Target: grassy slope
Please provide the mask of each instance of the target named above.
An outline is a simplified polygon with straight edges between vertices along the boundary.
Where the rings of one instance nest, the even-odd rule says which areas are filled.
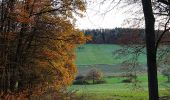
[[[117,49],[120,48],[119,46],[115,45],[98,44],[97,44],[87,44],[82,46],[85,48],[81,50],[77,50],[77,57],[76,64],[80,65],[84,65],[99,64],[108,64],[119,63],[113,59],[113,57],[112,52]]]
[[[113,51],[117,50],[121,48],[119,45],[105,44],[87,44],[85,45],[81,45],[85,48],[80,50],[77,49],[76,52],[77,57],[76,62],[77,65],[86,65],[101,64],[119,64],[124,60],[126,59],[116,59],[114,56]],[[145,60],[145,56],[141,56],[140,58],[140,62],[143,63],[147,62]]]
[[[103,75],[112,75],[116,73],[124,72],[126,71],[121,69],[123,66],[121,64],[122,61],[127,60],[128,56],[123,59],[116,59],[113,53],[114,51],[119,49],[121,48],[123,48],[118,45],[108,44],[85,44],[80,46],[85,48],[81,49],[77,49],[76,51],[77,55],[76,63],[78,66],[78,73],[84,75],[89,72],[89,70],[95,67],[96,68],[100,70],[105,74]],[[145,61],[145,57],[144,55],[139,58],[141,59],[139,59],[142,65],[147,61]],[[145,70],[146,68],[142,66],[140,67],[139,65],[138,69],[141,70]]]
[[[105,79],[107,83],[103,84],[91,85],[73,85],[71,88],[71,89],[76,90],[78,90],[78,95],[84,97],[80,100],[112,100],[116,99],[125,100],[146,100],[148,99],[147,84],[147,79],[146,75],[142,75],[138,77],[141,82],[142,83],[139,83],[142,88],[142,90],[138,90],[134,91],[132,85],[133,84],[121,83],[121,81],[125,78],[105,78]],[[165,84],[167,84],[166,81],[167,79],[161,75],[158,76],[159,82],[160,97],[161,96],[166,95],[167,91],[165,91]]]
[[[104,84],[90,85],[74,85],[70,87],[70,89],[77,90],[78,90],[77,94],[81,97],[80,100],[114,100],[118,99],[123,100],[146,100],[148,99],[147,84],[147,77],[144,73],[144,75],[139,76],[139,80],[142,81],[140,84],[143,89],[143,90],[136,91],[132,90],[132,84],[122,83],[120,82],[124,79],[122,78],[106,78],[104,79],[108,82]],[[84,49],[78,50],[79,49],[76,50],[77,56],[76,65],[77,63],[78,67],[79,73],[87,73],[91,68],[95,67],[102,71],[103,72],[111,75],[115,73],[119,73],[123,71],[118,68],[120,68],[120,64],[124,59],[115,59],[114,56],[113,51],[121,48],[121,47],[117,45],[101,44],[85,44],[87,45],[83,45]],[[159,75],[159,86],[160,94],[161,96],[166,95],[167,92],[169,95],[169,92],[165,91],[166,78],[161,75]],[[139,59],[142,65],[146,63],[146,58],[144,55]],[[127,57],[124,58],[128,58],[128,55]]]

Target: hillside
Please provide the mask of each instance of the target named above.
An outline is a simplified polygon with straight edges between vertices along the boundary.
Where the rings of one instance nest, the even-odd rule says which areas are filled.
[[[77,58],[76,59],[76,63],[78,66],[81,65],[89,65],[102,64],[106,64],[111,65],[116,64],[116,65],[121,63],[123,61],[127,59],[117,59],[113,56],[116,54],[113,54],[114,51],[119,49],[122,48],[121,46],[112,44],[87,44],[79,46],[77,50],[76,49],[76,54]],[[139,58],[140,61],[139,62],[143,64],[147,61],[145,61],[145,57],[144,55]],[[127,57],[129,56],[125,57],[125,58],[129,58]]]

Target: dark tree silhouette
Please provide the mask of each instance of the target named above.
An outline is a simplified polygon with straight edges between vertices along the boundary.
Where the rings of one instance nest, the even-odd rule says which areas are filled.
[[[146,36],[145,34],[146,42],[147,55],[147,59],[148,75],[148,80],[149,96],[149,100],[158,100],[159,97],[158,92],[158,84],[157,73],[156,58],[156,54],[155,37],[155,31],[154,33],[155,29],[154,30],[155,19],[153,13],[152,7],[151,0],[142,0],[143,12],[144,12],[145,22],[145,32]]]

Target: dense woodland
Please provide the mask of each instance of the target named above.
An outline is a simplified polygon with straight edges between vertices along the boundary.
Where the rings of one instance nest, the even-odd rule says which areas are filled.
[[[91,40],[86,43],[93,44],[144,44],[145,40],[145,34],[144,29],[139,29],[135,28],[137,29],[131,28],[117,28],[113,29],[91,29],[83,30],[84,34],[88,36],[92,36],[92,40]],[[170,37],[170,33],[166,33],[163,37],[162,41],[161,42],[165,44],[169,44]],[[163,31],[164,30],[156,30],[155,33],[156,31],[156,36],[159,37]]]
[[[81,16],[81,14],[85,9],[85,3],[80,0],[69,1],[71,0],[7,0],[1,0],[0,3],[0,96],[2,100],[11,100],[18,99],[22,100],[25,98],[29,99],[31,95],[35,94],[39,95],[50,89],[57,91],[71,84],[77,71],[74,62],[75,57],[74,50],[77,44],[85,43],[86,37],[79,30],[74,28],[74,17],[71,15],[74,13]]]

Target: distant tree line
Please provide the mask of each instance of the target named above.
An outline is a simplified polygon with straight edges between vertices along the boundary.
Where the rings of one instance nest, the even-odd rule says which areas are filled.
[[[145,41],[145,36],[144,29],[134,28],[116,28],[112,29],[87,29],[82,31],[86,34],[84,35],[88,35],[92,36],[92,40],[87,42],[87,43],[92,44],[143,44]],[[163,41],[161,42],[165,42],[167,43],[170,41],[168,41],[170,36],[169,36],[170,34],[166,34],[163,38]],[[162,31],[160,30],[156,30],[157,37],[159,36]]]

